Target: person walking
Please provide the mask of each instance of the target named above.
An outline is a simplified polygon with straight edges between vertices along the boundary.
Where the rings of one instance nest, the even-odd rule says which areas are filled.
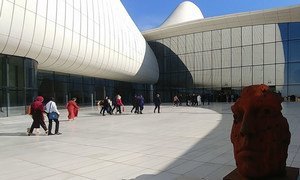
[[[159,94],[156,94],[156,97],[154,99],[155,109],[154,107],[154,112],[155,114],[156,109],[158,109],[158,113],[160,113],[160,111],[161,99]]]
[[[51,97],[49,102],[47,103],[45,107],[45,111],[46,111],[49,122],[48,129],[48,135],[55,135],[51,132],[52,128],[52,123],[54,120],[55,124],[55,133],[56,135],[60,135],[61,133],[59,131],[59,121],[58,119],[60,114],[58,110],[55,102],[53,97]]]
[[[139,112],[137,113],[142,114],[144,114],[142,112],[144,108],[144,98],[141,94],[138,98],[138,104]]]
[[[125,106],[124,105],[122,101],[121,96],[118,94],[116,98],[116,104],[117,112],[116,113],[120,112],[119,113],[119,114],[123,113],[121,111],[121,106]]]
[[[33,130],[35,127],[39,127],[41,125],[43,129],[44,129],[46,134],[48,134],[48,131],[46,125],[44,121],[44,114],[43,116],[44,111],[44,107],[43,103],[44,99],[42,96],[37,96],[34,101],[31,105],[31,111],[30,113],[32,116],[33,121],[30,129],[28,133],[28,136],[32,135]]]
[[[73,98],[68,102],[66,108],[67,106],[68,114],[68,120],[71,121],[75,119],[76,116],[77,118],[79,107],[76,102],[77,98],[73,97],[75,98]]]

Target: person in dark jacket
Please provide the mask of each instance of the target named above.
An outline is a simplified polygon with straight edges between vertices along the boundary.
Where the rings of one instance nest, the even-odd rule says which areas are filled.
[[[30,114],[32,115],[33,122],[30,129],[28,133],[28,136],[32,135],[33,130],[35,127],[39,127],[41,125],[43,129],[44,129],[46,134],[48,134],[48,131],[46,125],[44,121],[44,114],[43,116],[44,111],[44,107],[43,103],[44,99],[42,96],[37,96],[34,101],[31,105],[31,110]]]
[[[158,109],[158,113],[160,113],[160,111],[161,99],[159,94],[156,94],[156,97],[154,99],[155,109],[154,107],[154,112],[155,114],[156,109]]]
[[[138,102],[139,112],[137,113],[142,114],[144,114],[142,112],[144,108],[144,98],[141,94],[139,97],[138,95]]]

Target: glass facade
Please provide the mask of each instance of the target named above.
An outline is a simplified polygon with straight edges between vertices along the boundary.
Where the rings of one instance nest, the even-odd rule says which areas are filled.
[[[31,59],[19,57],[0,54],[0,67],[1,71],[0,76],[0,88],[1,86],[0,93],[0,117],[2,117],[25,114],[25,107],[32,102],[33,98],[37,95],[37,85],[36,87],[37,81],[37,62]]]
[[[94,103],[101,99],[104,99],[104,96],[108,96],[113,99],[117,93],[121,95],[124,104],[131,104],[132,97],[136,94],[142,94],[145,98],[145,102],[150,102],[150,99],[152,92],[150,85],[143,84],[139,84],[117,81],[102,79],[98,78],[66,74],[56,72],[44,71],[38,70],[38,94],[44,96],[46,102],[50,97],[54,97],[58,106],[64,107],[69,99],[76,96],[77,101],[80,106],[91,106],[96,104]]]
[[[155,91],[160,92],[165,101],[170,101],[174,95],[182,94],[197,93],[201,94],[211,92],[215,101],[220,101],[218,94],[224,94],[228,95],[232,94],[239,95],[241,89],[246,86],[256,84],[265,84],[271,87],[275,91],[280,92],[284,96],[289,96],[293,95],[300,96],[300,50],[300,22],[291,23],[269,24],[221,29],[177,36],[154,40],[149,42],[158,60],[160,71],[160,77],[158,82],[155,86]]]

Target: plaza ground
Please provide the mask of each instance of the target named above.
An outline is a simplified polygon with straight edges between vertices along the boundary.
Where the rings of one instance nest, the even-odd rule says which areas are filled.
[[[214,103],[209,105],[194,107],[163,105],[160,114],[153,112],[154,106],[150,105],[145,106],[144,114],[139,115],[130,113],[131,106],[126,106],[125,112],[121,115],[99,115],[97,108],[84,108],[80,110],[78,119],[68,123],[65,109],[61,109],[60,128],[61,135],[46,136],[42,128],[36,136],[27,136],[26,129],[30,126],[32,121],[29,115],[10,117],[0,119],[0,179],[14,179],[31,180],[35,179],[56,180],[62,179],[83,180],[95,179],[110,180],[134,179],[139,180],[171,180],[176,179],[185,180],[200,179],[219,180],[236,168],[233,156],[233,149],[229,138],[233,120],[230,108],[232,104],[228,103]],[[283,115],[288,119],[292,136],[288,154],[287,165],[300,168],[300,103],[283,103]]]

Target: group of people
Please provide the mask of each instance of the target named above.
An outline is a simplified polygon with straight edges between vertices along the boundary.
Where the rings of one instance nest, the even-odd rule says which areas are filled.
[[[37,96],[31,105],[29,114],[32,116],[33,121],[31,126],[28,130],[28,136],[32,135],[35,128],[40,128],[41,125],[47,135],[60,135],[59,128],[59,117],[60,113],[57,108],[57,106],[55,102],[53,97],[52,96],[48,102],[47,102],[45,106],[44,107],[43,101],[44,103],[44,98],[41,96]],[[68,117],[69,121],[71,121],[75,119],[76,116],[77,118],[79,107],[76,102],[77,98],[73,98],[67,103],[66,107],[68,110]],[[46,113],[48,118],[48,123],[49,121],[48,128],[46,126],[44,117],[44,113]],[[53,120],[55,123],[55,130],[53,134],[52,132],[52,124]]]
[[[143,96],[141,95],[135,95],[132,100],[132,106],[133,106],[131,110],[131,113],[133,113],[133,112],[137,114],[143,114],[142,112],[144,108],[144,101],[145,101]]]
[[[113,102],[107,95],[104,100],[100,100],[97,104],[101,114],[104,116],[105,116],[105,112],[108,114],[120,114],[123,112],[125,108],[120,95],[118,93],[113,100]],[[145,101],[143,96],[141,95],[135,95],[132,100],[132,108],[130,112],[133,113],[139,114],[143,114],[144,105]],[[154,112],[155,114],[157,108],[158,112],[159,114],[160,112],[160,107],[161,101],[160,96],[161,95],[157,94],[156,95],[154,98],[154,102],[155,106]],[[114,111],[116,108],[116,112],[114,113]],[[122,107],[122,111],[121,109]]]
[[[197,94],[188,94],[185,99],[186,105],[187,106],[195,106],[204,105],[204,104],[206,101],[209,106],[211,99],[211,95],[209,94],[201,94],[203,95]],[[182,95],[175,95],[173,98],[173,105],[176,106],[181,106],[183,99]]]
[[[101,113],[104,117],[105,116],[105,112],[107,112],[107,113],[112,115],[113,114],[115,109],[116,109],[116,115],[117,113],[121,114],[122,113],[121,108],[122,106],[124,109],[124,104],[123,104],[121,96],[118,93],[118,96],[117,94],[113,100],[112,102],[108,96],[106,96],[104,100],[102,100],[98,101],[98,106],[100,110],[100,115]]]

